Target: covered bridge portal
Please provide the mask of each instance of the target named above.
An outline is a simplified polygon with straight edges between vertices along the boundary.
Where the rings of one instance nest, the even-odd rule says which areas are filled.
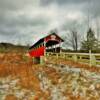
[[[60,38],[56,33],[53,33],[43,38],[38,41],[33,45],[28,49],[30,49],[29,52],[30,56],[34,58],[34,62],[36,63],[40,63],[41,59],[43,60],[44,55],[45,57],[46,52],[60,52],[61,45],[60,47],[60,45],[63,41],[64,40]]]

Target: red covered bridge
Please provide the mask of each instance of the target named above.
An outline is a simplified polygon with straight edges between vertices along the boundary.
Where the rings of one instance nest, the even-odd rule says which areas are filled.
[[[30,47],[29,53],[31,57],[38,58],[45,56],[45,53],[48,52],[60,52],[60,48],[61,46],[60,45],[63,41],[64,40],[60,38],[56,33],[51,33],[53,34],[50,34],[36,42],[35,44]]]

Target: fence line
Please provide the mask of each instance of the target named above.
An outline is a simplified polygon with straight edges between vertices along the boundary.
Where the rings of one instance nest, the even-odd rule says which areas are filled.
[[[66,52],[57,53],[47,52],[46,55],[47,57],[50,56],[58,58],[62,58],[66,60],[71,60],[75,62],[80,62],[89,64],[91,66],[100,66],[100,53],[67,53],[69,52],[65,53]]]

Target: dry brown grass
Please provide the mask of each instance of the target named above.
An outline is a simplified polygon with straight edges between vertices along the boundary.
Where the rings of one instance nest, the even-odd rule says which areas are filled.
[[[100,67],[93,66],[89,66],[89,64],[80,63],[78,62],[74,62],[69,60],[59,59],[52,59],[52,60],[48,60],[47,63],[49,63],[51,62],[50,61],[52,62],[50,63],[58,64],[70,65],[69,66],[71,67],[80,68],[88,70],[92,72],[98,72],[99,74],[100,70]],[[48,62],[48,61],[49,61],[49,62]]]
[[[18,84],[19,85],[23,88],[31,90],[34,90],[35,91],[35,95],[34,99],[32,97],[32,100],[38,100],[40,100],[38,99],[42,97],[45,100],[47,100],[47,97],[49,97],[50,93],[51,92],[47,91],[43,92],[40,88],[40,82],[36,74],[38,73],[36,72],[45,71],[47,73],[49,78],[52,79],[53,82],[56,83],[57,83],[57,80],[59,76],[53,68],[49,68],[49,69],[43,66],[39,65],[34,65],[31,58],[28,58],[27,61],[23,59],[23,54],[19,53],[17,53],[17,54],[13,52],[14,53],[4,53],[0,54],[0,77],[3,77],[12,76],[12,78],[19,78],[20,80]],[[7,95],[5,100],[17,100],[17,98],[13,95]],[[55,74],[55,78],[54,76]]]
[[[5,100],[18,100],[18,98],[13,95],[7,95],[5,98]]]
[[[39,98],[44,98],[41,100],[47,100],[47,97],[51,96],[50,95],[50,91],[48,90],[44,92],[41,90],[40,85],[40,81],[37,76],[37,72],[39,72],[44,71],[47,75],[47,76],[51,81],[52,79],[52,83],[56,85],[57,84],[60,77],[61,77],[57,71],[53,68],[39,65],[35,65],[32,63],[32,59],[30,58],[29,58],[26,60],[23,59],[23,54],[19,53],[14,53],[15,52],[11,53],[4,53],[0,54],[0,77],[5,77],[10,75],[11,76],[15,78],[15,77],[20,79],[19,83],[17,84],[19,85],[23,88],[31,90],[34,90],[35,92],[35,97],[28,100],[39,100]],[[57,60],[56,63],[60,63],[75,67],[77,67],[85,69],[92,71],[100,72],[100,68],[93,67],[89,67],[88,65],[78,63],[69,61],[65,61],[60,59],[61,60]],[[85,99],[79,96],[75,97],[70,93],[66,93],[68,92],[64,93],[64,95],[69,96],[69,100],[85,100]],[[5,100],[17,100],[17,98],[13,95],[7,95]]]

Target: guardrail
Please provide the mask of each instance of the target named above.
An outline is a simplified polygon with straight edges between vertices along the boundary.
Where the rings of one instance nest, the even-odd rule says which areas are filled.
[[[56,53],[48,52],[47,51],[46,56],[49,57],[51,56],[57,58],[55,59],[62,58],[66,60],[71,60],[75,62],[80,62],[88,64],[91,66],[100,66],[100,53],[64,53],[66,52]]]

